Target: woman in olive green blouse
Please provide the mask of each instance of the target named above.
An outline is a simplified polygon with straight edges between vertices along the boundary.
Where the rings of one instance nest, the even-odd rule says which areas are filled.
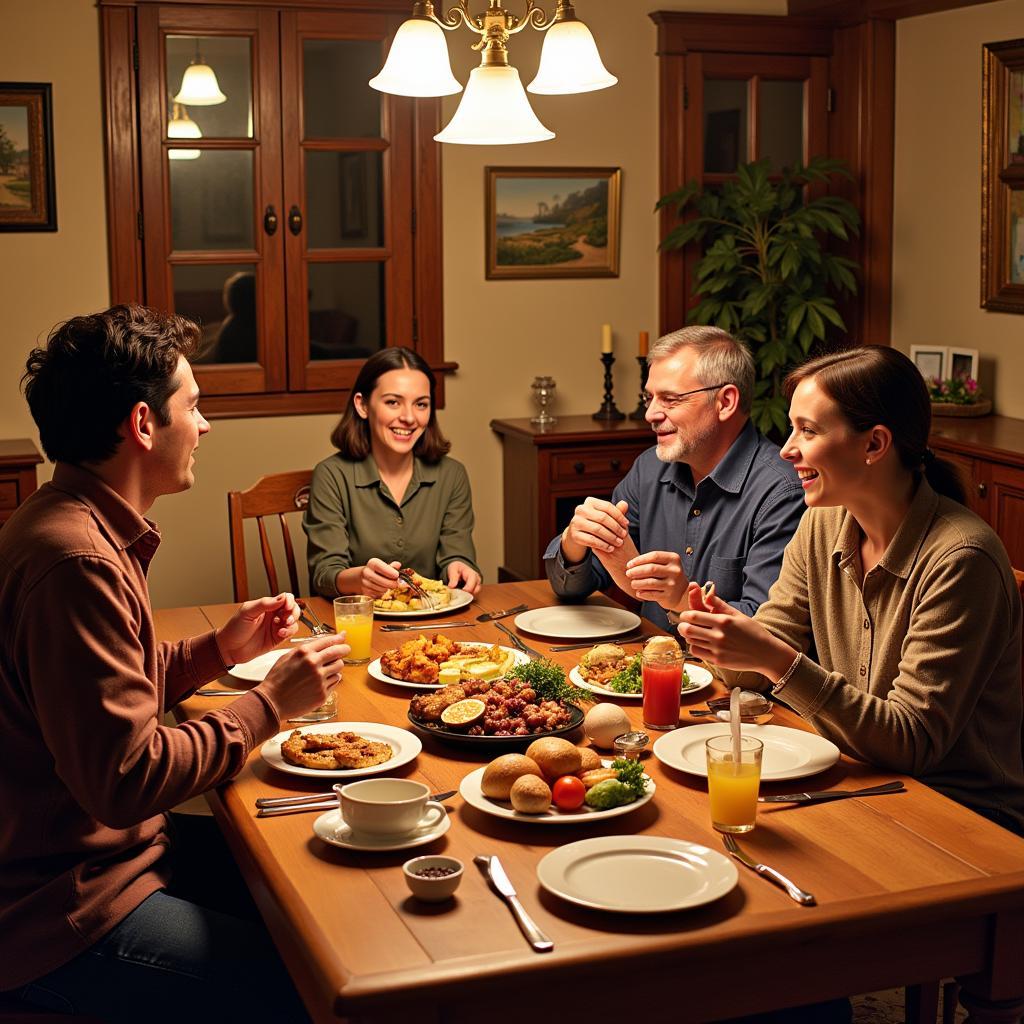
[[[434,403],[435,381],[429,366],[416,352],[406,348],[386,348],[367,359],[354,384],[349,401],[331,439],[338,451],[314,467],[309,504],[302,523],[308,539],[307,555],[312,591],[325,596],[361,593],[377,597],[398,582],[398,568],[409,567],[426,577],[439,579],[474,595],[482,583],[472,540],[473,516],[470,486],[464,466],[447,456],[450,446],[437,425]]]

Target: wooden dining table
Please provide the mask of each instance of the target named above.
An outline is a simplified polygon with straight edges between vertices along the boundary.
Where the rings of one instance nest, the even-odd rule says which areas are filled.
[[[739,884],[726,895],[703,906],[655,915],[588,910],[546,892],[537,881],[537,864],[552,849],[593,836],[638,834],[683,839],[725,852],[710,822],[706,779],[665,767],[647,750],[643,764],[658,787],[654,799],[627,815],[558,828],[495,818],[453,797],[446,802],[452,827],[428,847],[398,852],[351,852],[327,844],[313,835],[314,812],[258,819],[255,798],[329,790],[331,781],[274,770],[255,749],[241,773],[206,797],[314,1021],[524,1024],[563,1020],[705,1021],[957,976],[976,1005],[975,1021],[1009,1021],[1008,1009],[1024,996],[1024,841],[909,777],[903,793],[804,806],[762,804],[754,831],[740,839],[744,851],[780,870],[817,897],[816,906],[798,906],[780,889],[738,864]],[[407,727],[411,692],[370,678],[366,666],[349,665],[337,690],[338,720]],[[462,778],[494,756],[426,735],[418,758],[391,774],[424,782],[434,791],[458,790]],[[438,905],[412,898],[401,868],[409,857],[427,853],[451,854],[466,865],[456,897]],[[558,603],[546,581],[485,585],[472,605],[424,621],[423,632],[444,632],[444,623],[523,603],[534,609]],[[554,941],[553,952],[535,954],[473,860],[479,854],[498,854],[527,911]],[[866,786],[901,777],[846,757],[808,781],[763,783],[763,794]],[[156,611],[160,639],[174,640],[224,624],[234,604]],[[180,719],[196,719],[235,698],[195,696],[175,709]],[[507,643],[491,622],[450,631],[455,640]],[[374,656],[417,634],[380,632],[385,619],[374,620]],[[712,691],[684,697],[680,728],[707,720],[689,716]],[[796,715],[777,705],[772,724],[808,729]],[[546,654],[558,639],[522,634],[527,643]],[[640,703],[619,700],[635,727],[641,724]],[[549,655],[568,670],[579,661],[579,652]],[[313,598],[312,607],[325,621],[333,620],[329,602]]]

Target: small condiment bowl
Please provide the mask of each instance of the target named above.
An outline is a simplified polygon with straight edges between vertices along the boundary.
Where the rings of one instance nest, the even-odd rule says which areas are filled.
[[[403,872],[407,885],[415,897],[426,902],[441,902],[451,897],[459,886],[463,873],[463,865],[461,861],[453,857],[438,855],[428,855],[414,858],[404,863]],[[454,869],[447,874],[436,877],[425,876],[419,872],[430,869]]]

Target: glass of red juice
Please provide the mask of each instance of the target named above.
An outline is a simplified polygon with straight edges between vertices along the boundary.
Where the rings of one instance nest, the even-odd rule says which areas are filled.
[[[680,712],[682,676],[684,666],[682,650],[672,637],[652,637],[645,646],[642,655],[643,721],[646,728],[662,731],[678,728]]]

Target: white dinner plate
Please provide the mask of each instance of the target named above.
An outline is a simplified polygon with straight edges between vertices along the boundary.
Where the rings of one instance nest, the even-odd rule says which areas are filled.
[[[463,778],[459,791],[464,800],[471,806],[487,814],[505,819],[543,825],[570,825],[591,824],[601,820],[626,814],[643,806],[653,798],[657,788],[654,781],[648,777],[646,794],[631,803],[604,810],[598,810],[584,805],[576,811],[560,810],[553,805],[543,814],[527,814],[515,810],[509,802],[486,797],[482,791],[481,784],[486,766],[475,770]]]
[[[599,695],[604,695],[625,700],[642,701],[642,693],[621,693],[584,679],[576,665],[569,673],[569,678],[575,685]],[[714,680],[712,673],[702,666],[686,663],[685,670],[691,683],[697,684],[681,690],[681,696],[687,697],[700,691],[711,685]]]
[[[247,662],[236,664],[228,670],[229,674],[241,679],[253,682],[260,682],[266,678],[272,668],[280,658],[289,653],[293,648],[276,648]]]
[[[411,731],[383,724],[364,722],[323,722],[299,727],[302,734],[352,732],[368,740],[389,743],[394,751],[391,760],[365,768],[325,770],[293,765],[285,761],[281,753],[281,744],[290,737],[294,730],[283,731],[264,743],[261,749],[261,755],[268,764],[282,772],[310,777],[328,779],[348,779],[391,771],[411,761],[420,753],[422,746],[420,739]]]
[[[662,913],[695,907],[720,899],[738,884],[738,872],[729,858],[704,846],[683,840],[647,835],[598,837],[579,841],[555,849],[542,858],[537,867],[538,880],[544,889],[573,903],[593,909],[626,913]]]
[[[450,828],[451,820],[446,812],[438,822],[395,836],[375,836],[353,831],[343,820],[339,810],[331,810],[317,817],[313,824],[313,831],[322,840],[334,846],[351,850],[384,852],[402,850],[427,844],[444,835]]]
[[[601,605],[558,605],[534,609],[521,613],[513,620],[517,628],[535,634],[561,639],[585,639],[618,635],[634,629],[642,623],[639,616],[625,609]]]
[[[821,772],[835,764],[841,753],[836,745],[816,734],[777,725],[754,725],[743,725],[742,734],[762,740],[763,746],[761,781],[778,781],[802,778]],[[683,727],[663,735],[654,743],[653,752],[661,762],[682,772],[703,777],[707,776],[705,741],[714,736],[729,736],[730,724],[721,722]]]
[[[425,609],[418,609],[406,611],[385,611],[374,608],[373,617],[402,619],[437,616],[443,615],[451,611],[462,608],[470,604],[475,598],[465,590],[448,588],[450,599],[449,603],[437,608]]]
[[[381,667],[381,659],[377,658],[367,666],[367,671],[371,678],[394,686],[416,690],[439,690],[446,684],[434,683],[420,683],[404,681],[385,674]],[[529,662],[529,656],[510,648],[502,646],[501,650],[515,654],[515,664],[523,664]],[[495,645],[485,644],[474,644],[466,642],[461,642],[468,646],[478,647],[482,650],[486,650]]]

